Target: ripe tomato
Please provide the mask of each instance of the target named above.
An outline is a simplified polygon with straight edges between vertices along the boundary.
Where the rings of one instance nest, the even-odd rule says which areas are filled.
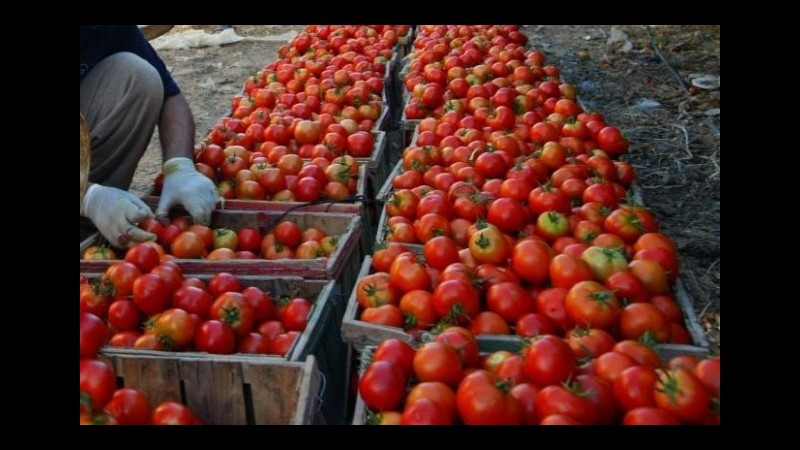
[[[129,388],[120,388],[115,391],[104,409],[112,417],[121,425],[146,425],[150,416],[150,406],[148,401],[144,394],[137,390]]]
[[[117,259],[115,252],[109,247],[105,246],[90,246],[85,250],[83,254],[82,259],[87,260],[113,260]]]
[[[640,407],[627,412],[623,419],[623,425],[680,425],[680,423],[675,416],[663,409],[652,407]]]
[[[489,311],[484,311],[477,314],[473,319],[469,326],[470,331],[475,335],[483,334],[506,335],[511,334],[510,328],[504,319],[499,314]]]
[[[163,310],[169,304],[169,293],[166,284],[162,278],[155,274],[145,274],[137,277],[133,284],[133,300],[137,307],[146,314],[151,315],[155,314]]]
[[[180,308],[191,314],[196,314],[202,319],[207,319],[209,315],[212,302],[212,297],[205,290],[195,286],[183,286],[173,293],[171,301],[171,306],[175,308]]]
[[[163,402],[154,409],[150,418],[150,424],[155,425],[201,425],[202,423],[189,408],[179,403],[173,402]]]
[[[289,332],[278,334],[270,343],[269,353],[281,356],[286,356],[287,354],[292,348],[300,333],[296,331],[287,331]]]
[[[619,303],[613,292],[606,290],[604,286],[594,281],[581,281],[570,288],[565,299],[565,306],[567,314],[575,323],[581,326],[608,329],[615,323],[620,311]]]
[[[618,375],[613,384],[615,397],[619,405],[623,411],[628,411],[642,407],[655,407],[654,389],[657,379],[655,370],[650,367],[641,365],[630,367],[625,369]]]
[[[83,312],[91,313],[101,318],[105,318],[112,302],[112,296],[114,293],[113,285],[108,281],[99,280],[81,284],[80,287],[80,311]]]
[[[244,296],[240,293],[236,292],[227,292],[217,297],[211,307],[210,312],[210,317],[228,324],[233,330],[237,337],[244,338],[253,329],[254,323],[254,312],[251,305],[244,300]]]
[[[159,315],[155,323],[155,327],[154,331],[157,338],[165,350],[180,350],[191,344],[195,331],[195,326],[194,322],[186,311],[178,308],[173,308],[165,311]]]
[[[134,265],[128,262],[119,262],[111,265],[106,271],[102,278],[103,281],[110,281],[114,287],[114,292],[117,297],[125,297],[131,295],[133,290],[134,281],[141,275],[141,271]]]
[[[587,394],[583,389],[579,383],[569,383],[564,385],[552,385],[544,387],[538,394],[536,398],[535,405],[536,413],[538,417],[547,417],[556,414],[561,414],[572,418],[584,425],[592,425],[598,423],[598,414],[596,406],[586,398]]]
[[[674,370],[667,370],[657,369],[656,373],[658,378],[654,390],[655,401],[657,406],[671,413],[684,422],[693,423],[698,422],[706,416],[710,405],[710,399],[703,383],[691,371],[679,368]]]
[[[566,342],[552,335],[544,335],[531,343],[525,351],[525,362],[524,371],[529,380],[539,385],[543,386],[562,382],[570,378],[577,368],[574,353]]]
[[[514,246],[511,256],[511,266],[515,273],[528,282],[535,284],[539,284],[543,283],[548,279],[550,262],[552,258],[552,251],[548,245],[540,240],[532,239],[523,239]]]
[[[405,393],[405,388],[407,377],[401,368],[397,366],[392,362],[385,360],[375,361],[367,367],[360,379],[359,384],[359,392],[364,402],[369,408],[380,411],[396,409],[400,404]]]
[[[516,335],[524,337],[533,337],[542,334],[555,334],[555,325],[545,315],[533,313],[528,313],[518,319],[515,325],[515,331]]]
[[[217,320],[209,320],[202,323],[195,334],[194,338],[195,346],[198,351],[216,354],[230,354],[235,352],[235,335],[233,330],[229,325]]]
[[[214,275],[208,283],[208,290],[211,296],[218,297],[227,292],[239,292],[241,289],[241,284],[236,276],[227,272],[221,272]]]
[[[717,356],[702,360],[697,365],[694,370],[694,373],[697,377],[704,385],[710,396],[718,398],[720,397],[720,357]]]
[[[669,342],[671,333],[670,322],[666,315],[659,310],[655,305],[648,303],[632,303],[621,310],[619,317],[619,326],[620,334],[623,339],[638,340],[642,335],[647,334],[658,343],[664,343]]]
[[[444,330],[436,336],[435,341],[445,344],[454,349],[457,353],[461,362],[462,367],[477,367],[479,363],[479,349],[477,341],[472,333],[463,327],[453,326]]]
[[[108,331],[102,319],[93,314],[85,312],[80,312],[80,358],[94,358],[100,348],[105,343]]]
[[[140,312],[133,301],[125,299],[117,299],[110,305],[108,312],[108,321],[117,331],[133,330],[137,328],[140,322]]]
[[[275,237],[277,241],[284,245],[291,247],[296,247],[301,243],[302,237],[302,231],[296,223],[286,220],[279,223],[274,229]]]
[[[414,372],[417,378],[421,381],[438,381],[453,387],[457,386],[461,380],[463,375],[462,364],[456,351],[451,347],[440,342],[429,342],[422,345],[416,352],[413,362]]]
[[[486,294],[486,303],[490,311],[497,313],[508,323],[514,323],[524,315],[533,311],[534,307],[534,303],[529,292],[522,288],[518,283],[512,282],[505,282],[492,285],[488,290]]]
[[[517,425],[522,423],[522,411],[518,402],[509,392],[501,390],[496,384],[497,378],[488,371],[478,370],[465,377],[464,381],[459,387],[456,394],[456,398],[459,414],[464,423],[468,425]]]
[[[549,272],[551,284],[555,287],[561,287],[569,289],[579,282],[584,281],[592,280],[593,276],[590,268],[582,259],[566,254],[558,254],[550,261],[549,268]]]
[[[388,304],[397,304],[401,293],[389,282],[390,278],[388,273],[384,272],[376,272],[376,273],[368,275],[359,281],[357,287],[357,301],[362,308],[376,307]]]
[[[114,372],[108,365],[101,361],[92,359],[80,359],[80,381],[81,403],[82,410],[87,412],[99,410],[105,406],[111,398],[116,386],[116,378]]]

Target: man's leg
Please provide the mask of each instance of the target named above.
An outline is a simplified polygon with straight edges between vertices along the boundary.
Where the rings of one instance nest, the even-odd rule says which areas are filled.
[[[131,53],[124,52],[109,56],[99,63],[80,83],[80,111],[85,117],[90,128],[92,152],[89,181],[126,190],[130,185],[138,163],[152,136],[163,102],[163,85],[157,70],[143,59]],[[90,221],[81,218],[81,241],[95,230]]]

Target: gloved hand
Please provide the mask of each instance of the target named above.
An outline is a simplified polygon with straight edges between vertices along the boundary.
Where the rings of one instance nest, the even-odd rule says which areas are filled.
[[[219,196],[218,191],[211,180],[196,170],[194,163],[191,159],[184,157],[175,157],[165,162],[163,167],[164,179],[160,200],[156,212],[156,216],[162,223],[166,220],[170,207],[181,203],[196,223],[206,225],[210,223],[211,214]]]
[[[135,242],[151,241],[157,239],[154,234],[138,228],[137,224],[145,219],[154,217],[153,212],[137,197],[129,192],[112,187],[93,184],[86,191],[80,214],[85,217],[90,218],[102,235],[112,244],[123,248]]]

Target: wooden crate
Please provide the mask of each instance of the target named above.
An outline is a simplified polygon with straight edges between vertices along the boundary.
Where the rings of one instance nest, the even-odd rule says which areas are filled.
[[[477,338],[479,347],[482,354],[492,353],[501,350],[510,351],[516,353],[522,349],[522,340],[514,336],[494,336],[482,335]],[[666,363],[670,359],[677,356],[693,356],[701,359],[706,357],[710,354],[707,349],[700,347],[686,345],[666,344],[660,344],[655,348],[662,361]],[[360,395],[356,393],[357,396],[351,425],[367,425],[368,410]],[[359,373],[364,373],[360,368]],[[366,351],[370,351],[367,347]]]
[[[406,119],[405,108],[404,107],[402,115],[400,119],[400,130],[402,131],[403,141],[403,149],[409,146],[413,141],[413,137],[415,130],[418,126],[422,119]],[[403,104],[407,104],[406,100]]]
[[[361,256],[364,250],[363,230],[360,216],[350,214],[282,212],[278,211],[247,211],[215,210],[212,216],[211,228],[222,227],[237,230],[246,227],[256,227],[262,231],[277,224],[279,220],[289,220],[298,224],[301,228],[316,227],[328,234],[339,236],[339,242],[335,251],[330,257],[307,260],[290,259],[274,260],[257,259],[245,260],[225,260],[179,259],[175,260],[185,273],[211,274],[219,272],[230,272],[239,275],[265,275],[298,276],[302,278],[315,279],[340,280],[343,289],[351,289]],[[116,261],[92,261],[80,260],[80,272],[103,272]],[[81,243],[81,256],[86,248],[99,242],[100,236],[96,236]],[[119,251],[118,255],[123,256],[123,252]]]
[[[313,424],[318,413],[318,395],[322,381],[315,358],[311,356],[304,362],[288,362],[275,358],[239,355],[213,355],[191,356],[174,353],[126,350],[117,350],[110,352],[104,350],[99,357],[114,369],[118,379],[118,385],[137,389],[143,392],[153,406],[165,401],[176,401],[187,405],[207,425],[290,425]]]
[[[381,214],[376,226],[375,241],[376,244],[386,240],[386,237],[389,232],[388,223],[388,215],[385,206],[381,209]],[[423,254],[423,244],[413,243],[402,243],[408,250],[420,255]]]
[[[106,347],[101,352],[110,359],[122,355],[127,359],[134,359],[137,355],[146,360],[140,363],[126,362],[126,364],[141,368],[142,377],[146,375],[144,371],[164,374],[166,370],[164,363],[150,361],[150,356],[158,356],[162,359],[178,358],[178,362],[187,359],[210,362],[216,362],[219,356],[225,361],[231,358],[242,357],[281,362],[302,362],[312,357],[322,377],[321,387],[314,391],[318,398],[318,408],[322,415],[317,421],[324,418],[325,423],[344,423],[348,367],[345,363],[345,354],[347,350],[340,337],[340,322],[335,311],[336,301],[340,302],[340,287],[334,281],[316,280],[305,280],[295,277],[237,276],[244,287],[256,286],[276,297],[283,295],[296,295],[309,299],[313,305],[308,320],[307,327],[299,336],[285,357],[265,355],[212,355],[200,352],[172,352]],[[186,277],[197,277],[207,282],[212,276],[207,274],[185,274]],[[243,400],[227,398],[213,401],[240,404]],[[167,382],[164,392],[169,393],[177,388]],[[200,395],[188,392],[188,386],[184,383],[185,396]],[[214,368],[201,368],[205,372],[216,373]],[[224,394],[230,397],[234,388],[229,388]],[[154,395],[161,396],[166,395],[159,391]],[[148,384],[146,379],[138,383]],[[229,368],[219,370],[233,370]],[[101,275],[94,274],[89,277]]]
[[[375,198],[378,202],[385,203],[388,198],[390,193],[394,190],[392,184],[394,178],[402,172],[403,164],[402,158],[395,165],[392,170],[389,174],[386,180],[383,185],[377,193]]]

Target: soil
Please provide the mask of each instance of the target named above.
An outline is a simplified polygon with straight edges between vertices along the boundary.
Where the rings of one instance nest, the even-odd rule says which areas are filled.
[[[679,249],[682,278],[715,353],[719,353],[720,274],[720,127],[718,78],[720,73],[720,26],[554,26],[528,25],[522,29],[531,38],[530,46],[546,52],[547,62],[559,66],[564,80],[575,85],[585,108],[602,112],[609,123],[619,126],[631,141],[629,160],[634,165],[643,202],[656,214],[663,232],[674,239]],[[277,50],[283,42],[245,41],[223,46],[159,51],[192,107],[196,122],[196,140],[201,140],[218,119],[229,112],[231,98],[241,90],[245,78],[277,57]],[[158,140],[154,137],[136,173],[131,190],[139,194],[147,193],[160,168],[161,158]],[[302,26],[238,26],[234,28],[240,36],[273,36],[300,30]],[[401,137],[395,120],[389,133],[390,153],[396,161],[400,151]],[[716,76],[717,89],[694,88],[690,83],[700,75]],[[170,34],[197,27],[211,32],[215,26],[176,26]],[[393,116],[398,117],[401,106],[397,104]]]

